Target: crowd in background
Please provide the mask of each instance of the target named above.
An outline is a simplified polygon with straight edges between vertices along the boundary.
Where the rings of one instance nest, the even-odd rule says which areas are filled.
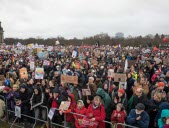
[[[54,108],[58,109],[62,101],[69,101],[70,103],[68,110],[56,110],[52,119],[53,123],[61,124],[64,120],[64,116],[66,113],[66,118],[67,126],[79,128],[83,128],[87,127],[82,123],[83,117],[79,115],[72,114],[72,112],[84,115],[97,125],[92,127],[107,128],[111,127],[110,124],[103,122],[103,120],[111,122],[113,124],[120,123],[124,123],[141,128],[155,127],[164,128],[169,128],[169,54],[169,50],[165,49],[151,48],[141,48],[127,47],[123,48],[119,46],[91,46],[81,47],[73,46],[65,47],[59,46],[55,49],[48,51],[46,47],[40,52],[48,52],[46,57],[40,55],[32,49],[25,49],[18,53],[19,48],[8,48],[6,54],[5,51],[1,51],[0,56],[1,61],[0,64],[0,75],[4,75],[5,78],[2,84],[0,94],[6,98],[7,102],[7,109],[14,111],[16,106],[21,107],[21,113],[38,118],[43,120],[47,120],[47,115],[46,110],[40,105],[47,106],[49,109]],[[114,81],[114,77],[108,76],[109,69],[113,69],[115,73],[126,74],[125,88],[120,87],[119,82]],[[35,64],[35,68],[44,68],[44,75],[43,79],[35,79],[35,70],[30,70],[30,64],[32,57]],[[78,84],[66,83],[61,81],[61,74],[72,76],[78,76]],[[24,67],[27,69],[28,75],[28,79],[20,79],[19,69]],[[91,95],[85,97],[82,93],[82,89],[90,89]],[[30,119],[23,117],[20,122],[32,123]],[[44,60],[50,61],[50,65],[43,65]],[[10,114],[11,119],[15,118],[15,114]],[[123,128],[124,126],[118,124],[118,128]],[[74,50],[76,53],[74,57],[72,54]]]

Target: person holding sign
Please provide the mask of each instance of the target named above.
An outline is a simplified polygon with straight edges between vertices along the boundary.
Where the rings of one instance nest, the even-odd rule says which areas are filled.
[[[68,94],[67,102],[68,100],[70,102],[70,106],[69,106],[68,110],[63,110],[62,108],[59,112],[61,116],[63,113],[66,114],[66,121],[68,124],[68,126],[73,126],[75,122],[75,121],[73,116],[74,115],[69,112],[74,112],[75,107],[76,109],[76,104],[75,100],[74,95],[70,93],[71,94]]]

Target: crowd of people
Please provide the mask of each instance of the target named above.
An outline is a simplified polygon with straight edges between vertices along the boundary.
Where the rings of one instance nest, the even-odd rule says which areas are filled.
[[[7,104],[7,108],[10,110],[15,111],[15,106],[19,106],[21,109],[21,113],[27,115],[43,120],[47,120],[48,114],[43,106],[56,109],[52,118],[52,122],[62,125],[62,122],[65,120],[67,126],[74,128],[86,128],[90,127],[105,128],[113,127],[104,121],[110,122],[115,126],[119,123],[133,126],[141,128],[169,128],[169,54],[169,50],[165,49],[151,48],[145,48],[123,47],[117,46],[58,46],[49,51],[44,47],[41,52],[42,53],[46,52],[48,56],[39,56],[38,52],[33,49],[26,48],[22,49],[22,52],[17,52],[21,49],[16,46],[9,47],[0,53],[0,75],[4,75],[5,79],[3,81],[1,86],[0,95],[5,97]],[[113,69],[115,73],[127,75],[125,81],[123,81],[126,86],[124,87],[119,86],[120,80],[116,82],[114,77],[108,75],[110,69]],[[79,79],[77,84],[69,83],[64,83],[61,79],[61,75],[75,76]],[[44,70],[43,79],[35,79],[35,68],[43,68]],[[66,110],[58,109],[62,101],[69,101],[71,106]],[[27,79],[21,79],[20,70],[23,67],[27,69],[28,77]],[[23,116],[20,120],[20,122],[32,123],[33,121]],[[90,89],[90,95],[83,95],[82,90],[84,89]],[[33,71],[30,67],[30,62],[34,61],[35,67]],[[94,124],[92,127],[83,120],[88,120]],[[14,119],[16,115],[12,114],[9,114],[9,118]],[[49,65],[43,65],[45,60],[50,61]],[[124,126],[119,124],[116,128],[124,128]],[[63,118],[66,114],[66,119]]]

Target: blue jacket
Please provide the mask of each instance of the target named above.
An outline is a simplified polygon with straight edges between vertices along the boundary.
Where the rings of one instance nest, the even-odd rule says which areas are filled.
[[[158,119],[158,126],[159,128],[163,128],[164,124],[165,125],[162,120],[163,117],[169,117],[169,110],[168,109],[164,109],[164,111],[163,109],[161,113],[161,117],[162,118]]]
[[[147,112],[143,111],[140,116],[141,116],[141,119],[137,121],[136,119],[138,116],[135,111],[135,109],[132,109],[129,114],[127,118],[127,123],[130,125],[141,128],[148,128],[149,126],[149,122],[150,118],[149,120],[149,114],[148,116]]]

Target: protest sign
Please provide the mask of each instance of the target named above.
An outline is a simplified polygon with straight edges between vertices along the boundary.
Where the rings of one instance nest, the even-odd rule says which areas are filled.
[[[115,73],[114,80],[114,82],[126,82],[126,74]]]
[[[34,70],[35,66],[35,63],[34,62],[30,62],[30,70]]]
[[[21,118],[21,108],[19,106],[15,106],[15,116],[19,118]]]
[[[68,110],[69,106],[70,106],[70,102],[68,101],[62,101],[59,108],[61,110]]]
[[[22,68],[20,69],[19,70],[20,78],[23,79],[28,79],[28,73],[26,68]]]
[[[69,83],[78,84],[78,76],[73,76],[65,75],[61,75],[61,82],[65,83]]]
[[[55,112],[55,108],[51,108],[48,114],[49,119],[52,120],[53,117]]]
[[[119,88],[123,88],[125,91],[127,88],[127,82],[119,82]]]
[[[133,65],[134,66],[137,60],[128,60],[128,66],[131,67]]]
[[[49,66],[50,65],[50,61],[44,60],[43,65],[45,66]]]
[[[43,79],[44,75],[44,68],[36,68],[35,73],[35,79]]]
[[[82,94],[83,96],[87,96],[91,95],[91,93],[90,89],[82,89]]]
[[[114,69],[109,69],[108,72],[108,77],[114,78]]]
[[[72,57],[75,58],[76,58],[77,54],[77,51],[73,51],[72,53]]]

